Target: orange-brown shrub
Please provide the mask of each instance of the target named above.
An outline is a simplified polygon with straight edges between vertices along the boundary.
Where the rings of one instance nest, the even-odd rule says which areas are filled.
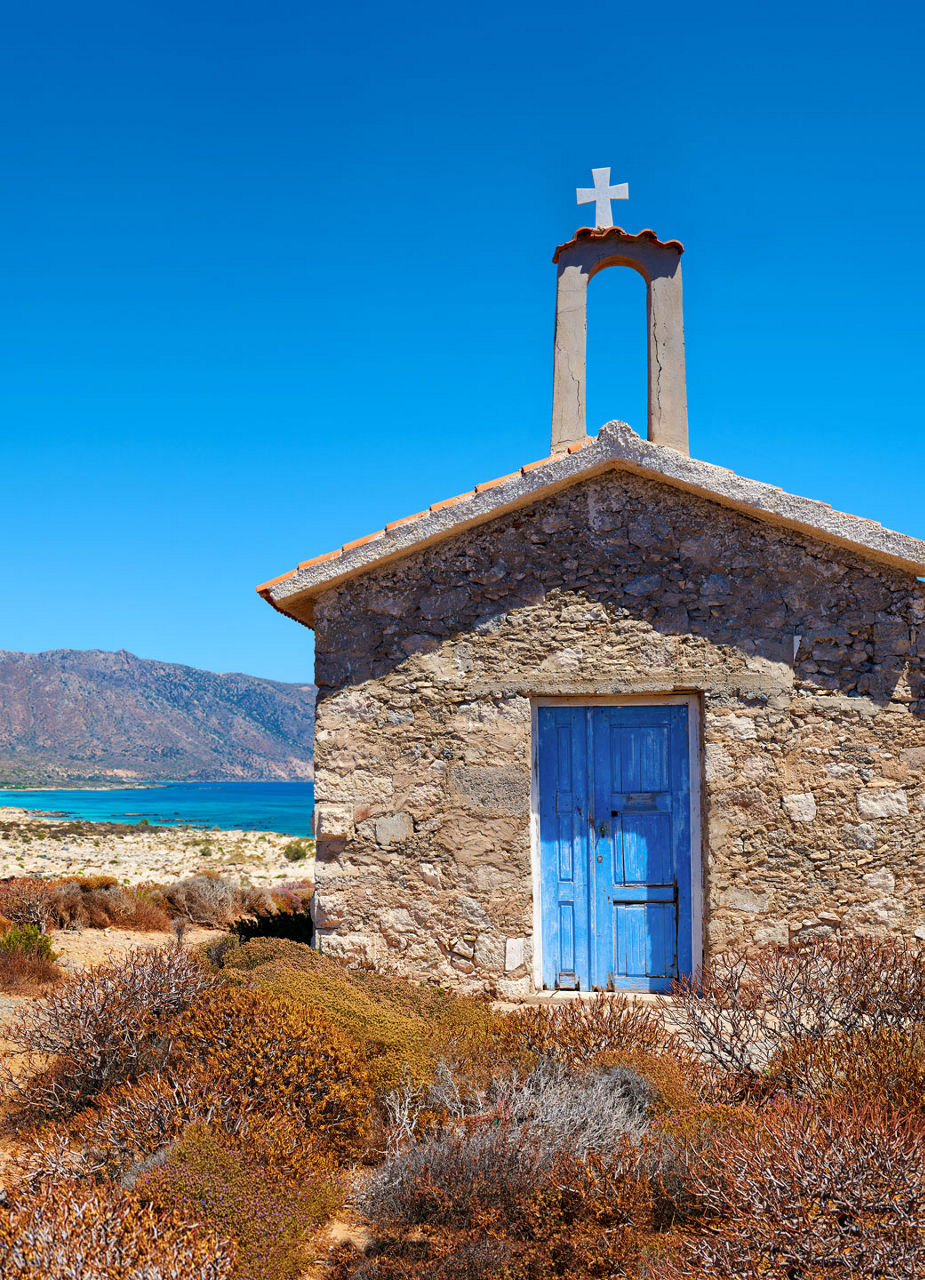
[[[234,1245],[218,1238],[213,1230],[183,1217],[173,1208],[159,1209],[141,1204],[138,1198],[113,1188],[68,1183],[42,1184],[0,1206],[0,1275],[9,1280],[124,1280],[128,1277],[161,1280],[231,1280],[236,1256]]]
[[[172,1024],[171,1070],[207,1081],[209,1089],[235,1091],[272,1110],[287,1108],[304,1118],[315,1137],[331,1150],[346,1154],[359,1151],[367,1139],[373,1092],[363,1055],[319,1011],[268,992],[227,986],[208,991]]]
[[[905,1030],[893,1027],[869,1029],[820,1038],[800,1038],[785,1044],[770,1066],[769,1079],[789,1091],[827,1102],[843,1099],[855,1107],[871,1103],[925,1119],[925,1027],[919,1025]]]
[[[346,1181],[316,1156],[314,1163],[304,1159],[309,1134],[297,1121],[276,1119],[244,1140],[201,1124],[188,1127],[161,1167],[143,1175],[135,1186],[140,1198],[162,1212],[176,1211],[192,1219],[208,1221],[214,1230],[235,1240],[239,1252],[234,1280],[293,1280],[304,1273],[306,1264],[305,1247],[307,1237],[342,1204]]]
[[[587,1062],[586,1069],[596,1072],[616,1067],[629,1069],[644,1078],[651,1087],[651,1102],[653,1119],[680,1113],[686,1113],[698,1106],[702,1077],[700,1066],[692,1057],[682,1051],[672,1054],[631,1047],[626,1049],[605,1051],[594,1055]]]
[[[570,1065],[585,1063],[596,1054],[628,1051],[652,1054],[684,1055],[683,1047],[676,1036],[668,1031],[659,1010],[630,1000],[621,993],[598,995],[590,1000],[577,1000],[559,1005],[531,1006],[509,1015],[509,1031],[534,1055],[558,1057]]]
[[[17,877],[0,881],[0,915],[10,922],[16,924],[29,924],[34,925],[44,932],[51,926],[53,919],[53,911],[51,899],[51,891],[49,883],[36,877]]]
[[[816,1109],[787,1101],[767,1107],[751,1125],[727,1126],[715,1131],[712,1141],[687,1152],[683,1175],[692,1204],[689,1224],[660,1266],[660,1274],[671,1280],[739,1280],[744,1277],[766,1280],[816,1279],[851,1280],[858,1276],[914,1277],[925,1273],[925,1134],[920,1123],[874,1107],[859,1109],[838,1105]]]
[[[167,930],[171,918],[159,903],[156,894],[148,888],[122,886],[112,877],[99,875],[90,877],[71,876],[55,881],[49,890],[54,923],[57,928],[102,928],[113,926],[137,929],[141,931]]]
[[[364,1260],[342,1248],[334,1263],[334,1280],[416,1280],[437,1275],[467,1280],[488,1276],[519,1280],[542,1280],[547,1277],[602,1277],[635,1274],[650,1230],[651,1200],[636,1150],[626,1141],[606,1153],[588,1153],[584,1159],[562,1151],[549,1159],[543,1151],[519,1139],[513,1142],[501,1126],[434,1142],[403,1167],[403,1181],[386,1196],[366,1194],[365,1206],[378,1238]]]

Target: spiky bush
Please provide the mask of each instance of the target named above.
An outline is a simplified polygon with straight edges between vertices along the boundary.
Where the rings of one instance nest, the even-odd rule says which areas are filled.
[[[164,1063],[170,1050],[170,1021],[218,982],[193,956],[173,948],[131,951],[124,959],[82,972],[30,1008],[17,1014],[5,1036],[26,1058],[26,1071],[4,1070],[7,1094],[18,1108],[32,1119],[67,1117],[76,1113],[107,1089]]]
[[[591,999],[570,1001],[560,1005],[529,1006],[510,1015],[510,1032],[537,1056],[553,1056],[570,1065],[585,1064],[596,1054],[630,1051],[657,1054],[681,1054],[684,1050],[677,1037],[667,1030],[665,1020],[656,1009],[630,1000],[622,994],[598,994]]]
[[[360,1150],[368,1137],[372,1090],[363,1055],[319,1011],[272,993],[244,988],[221,987],[208,991],[172,1024],[171,1070],[204,1081],[210,1090],[236,1093],[271,1111],[285,1107],[305,1119],[316,1138],[344,1154]]]
[[[892,1027],[867,1029],[825,1037],[796,1039],[786,1044],[770,1065],[769,1081],[797,1095],[830,1103],[841,1100],[855,1106],[875,1103],[898,1113],[917,1114],[925,1121],[925,1027],[916,1024],[907,1029]]]
[[[218,1238],[213,1230],[186,1219],[174,1209],[155,1209],[116,1189],[59,1183],[42,1185],[0,1207],[0,1274],[7,1280],[232,1280],[235,1257],[234,1245]]]
[[[730,1126],[716,1131],[712,1141],[688,1153],[685,1173],[692,1223],[659,1273],[674,1280],[784,1280],[825,1278],[849,1280],[865,1275],[910,1280],[925,1273],[925,1136],[920,1126],[874,1107],[853,1110],[842,1105],[816,1110],[788,1102],[768,1108],[753,1125]]]
[[[678,1023],[700,1057],[736,1079],[742,1091],[761,1089],[769,1065],[791,1042],[814,1040],[866,1030],[899,1029],[925,1021],[925,952],[904,940],[846,936],[833,941],[816,940],[787,947],[772,945],[749,954],[727,953],[714,958],[699,975],[675,984],[667,1014]]]
[[[0,882],[0,916],[12,923],[23,925],[34,925],[44,932],[51,926],[53,919],[53,911],[50,886],[47,882],[35,877],[17,877]]]

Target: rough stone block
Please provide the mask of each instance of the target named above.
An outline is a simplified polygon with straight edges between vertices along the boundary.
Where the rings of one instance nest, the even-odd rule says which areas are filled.
[[[399,813],[379,818],[375,822],[375,833],[376,843],[382,848],[390,848],[401,843],[409,838],[414,832],[414,824],[410,815],[404,811]]]
[[[353,805],[344,803],[322,803],[315,806],[313,821],[315,839],[350,839],[354,829],[353,814]]]
[[[871,818],[885,818],[902,817],[908,814],[908,803],[906,792],[902,790],[892,791],[872,791],[860,791],[857,796],[857,806],[859,814],[864,817]]]
[[[817,808],[814,796],[810,793],[793,793],[782,796],[782,806],[789,817],[796,822],[809,823],[815,820]]]
[[[525,963],[527,939],[520,937],[516,938],[508,938],[505,943],[505,955],[504,964],[505,972],[509,973],[517,970]]]
[[[529,775],[523,768],[515,769],[506,767],[461,765],[453,767],[450,772],[448,787],[450,795],[466,802],[466,807],[478,813],[489,815],[525,814],[529,807],[530,782]]]

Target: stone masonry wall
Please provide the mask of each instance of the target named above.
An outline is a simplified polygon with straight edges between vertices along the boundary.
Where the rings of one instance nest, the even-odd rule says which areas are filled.
[[[532,990],[531,771],[531,696],[697,692],[702,708],[704,944],[708,951],[843,929],[898,932],[925,938],[925,584],[653,481],[618,472],[592,479],[324,593],[316,604],[317,925],[323,949],[464,986],[491,985],[508,996]]]

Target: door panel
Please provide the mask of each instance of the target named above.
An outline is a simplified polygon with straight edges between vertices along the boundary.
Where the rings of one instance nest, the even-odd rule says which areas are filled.
[[[543,986],[586,989],[590,986],[589,939],[589,784],[586,718],[571,707],[538,708],[538,768],[541,853],[541,896],[543,939]]]
[[[543,980],[545,986],[614,987],[643,990],[665,989],[679,972],[691,972],[689,769],[688,756],[688,711],[685,705],[654,704],[646,706],[542,707],[538,709],[538,768],[543,936]]]
[[[615,868],[614,885],[673,884],[673,865],[671,831],[671,815],[667,812],[635,812],[623,811],[620,816],[622,859],[622,878],[618,873],[620,868]]]

